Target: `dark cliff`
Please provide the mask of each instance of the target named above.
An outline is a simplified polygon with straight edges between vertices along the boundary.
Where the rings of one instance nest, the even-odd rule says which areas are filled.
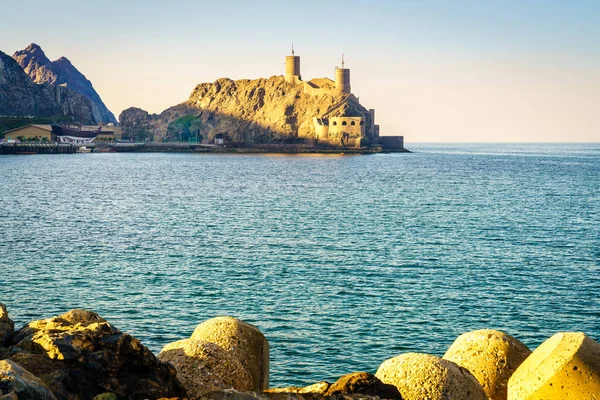
[[[114,123],[118,121],[105,105],[89,80],[65,57],[61,57],[57,60],[53,61],[49,60],[41,48],[35,44],[31,44],[26,49],[16,52],[13,57],[34,82],[38,84],[46,84],[54,86],[63,86],[86,97],[91,101],[95,122]]]
[[[13,58],[0,51],[0,116],[29,116],[62,118],[66,116],[85,123],[93,123],[98,122],[94,117],[94,106],[88,98],[63,86],[47,84],[36,84]]]

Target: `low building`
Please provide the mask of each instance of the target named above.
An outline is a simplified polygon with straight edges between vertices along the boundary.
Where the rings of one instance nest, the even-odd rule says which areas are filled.
[[[227,135],[225,134],[220,133],[216,135],[215,134],[214,143],[217,145],[225,145],[227,142]]]
[[[4,132],[4,138],[8,141],[22,141],[45,142],[54,142],[56,139],[56,135],[53,133],[51,125],[28,125],[21,127],[17,128]]]

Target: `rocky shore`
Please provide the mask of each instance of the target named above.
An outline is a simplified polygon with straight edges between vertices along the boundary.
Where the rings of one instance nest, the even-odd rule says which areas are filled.
[[[165,346],[156,356],[137,339],[119,330],[93,311],[73,310],[59,316],[32,322],[16,331],[5,306],[0,303],[0,400],[89,400],[184,398],[193,399],[341,399],[470,400],[596,399],[600,398],[600,344],[582,333],[565,332],[554,335],[532,352],[519,340],[503,332],[482,330],[466,333],[457,338],[442,358],[418,353],[401,354],[384,361],[374,374],[363,372],[352,372],[331,383],[323,381],[304,387],[271,388],[269,384],[269,342],[258,328],[233,317],[216,317],[198,325],[191,336]]]

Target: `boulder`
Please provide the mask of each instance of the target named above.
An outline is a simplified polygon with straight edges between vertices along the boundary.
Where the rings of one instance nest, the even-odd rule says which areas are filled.
[[[56,400],[55,396],[48,388],[43,381],[26,370],[18,364],[10,360],[0,360],[0,398],[7,399],[16,398],[19,400]]]
[[[267,394],[287,394],[314,395],[324,397],[340,398],[346,396],[359,395],[377,397],[383,399],[392,399],[403,400],[398,390],[395,386],[383,383],[376,377],[372,374],[364,372],[356,372],[340,377],[333,385],[326,381],[318,382],[305,387],[295,387],[273,388],[263,391]]]
[[[118,400],[115,394],[111,393],[105,393],[95,396],[93,400]]]
[[[267,340],[260,330],[254,326],[232,317],[217,317],[206,321],[196,327],[191,337],[191,340],[214,343],[220,346],[234,357],[241,361],[242,364],[252,376],[254,384],[252,389],[258,392],[269,387],[269,344]]]
[[[126,333],[121,332],[95,313],[83,310],[73,310],[57,317],[33,322],[13,334],[10,341],[9,357],[43,380],[53,393],[60,399],[92,400],[96,395],[110,392],[121,398],[139,399],[181,396],[185,394],[176,377],[176,370],[171,366],[161,362],[138,340]]]
[[[13,332],[14,328],[14,323],[9,317],[5,304],[0,303],[0,347],[4,346]]]
[[[467,370],[450,361],[431,355],[416,353],[408,353],[387,360],[382,363],[375,375],[384,383],[396,386],[404,400],[420,400],[424,399],[435,400],[487,400],[486,395],[476,378]]]
[[[508,387],[508,400],[555,399],[567,399],[590,400],[600,398],[600,344],[582,333],[569,332],[565,333],[557,333],[543,343],[522,363],[509,380]]]
[[[515,338],[503,332],[492,330],[479,330],[466,333],[458,337],[447,351],[443,358],[469,370],[480,383],[490,400],[507,400],[507,387],[509,378],[519,366],[532,352],[527,346]]]
[[[253,378],[240,361],[222,348],[214,343],[185,339],[166,345],[158,356],[159,360],[172,364],[177,371],[177,376],[189,396],[195,398],[200,397],[208,393],[224,389],[234,389],[240,391],[251,391],[254,386]]]
[[[380,397],[360,394],[351,394],[327,396],[313,393],[301,393],[279,392],[278,393],[266,392],[259,393],[253,392],[241,392],[229,389],[230,390],[223,390],[210,393],[199,398],[196,400],[381,400]]]
[[[331,385],[328,381],[322,381],[303,387],[285,387],[265,389],[262,393],[271,394],[302,394],[324,396],[327,391]]]
[[[382,399],[387,399],[402,400],[402,396],[398,390],[394,385],[385,384],[378,379],[375,375],[364,372],[355,372],[341,377],[329,387],[325,394],[327,396],[357,394],[376,396],[380,397]]]

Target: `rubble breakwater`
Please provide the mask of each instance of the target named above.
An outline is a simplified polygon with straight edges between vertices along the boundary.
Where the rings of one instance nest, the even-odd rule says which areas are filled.
[[[555,334],[532,352],[522,342],[506,333],[492,330],[480,330],[466,333],[457,338],[442,358],[422,353],[393,354],[379,366],[375,374],[350,371],[333,383],[322,381],[306,387],[270,388],[269,341],[258,328],[233,317],[215,317],[198,325],[191,336],[166,345],[158,355],[154,354],[137,339],[119,330],[95,312],[77,309],[48,319],[33,321],[16,331],[5,306],[0,303],[0,400],[50,399],[89,400],[180,398],[215,399],[439,399],[526,400],[541,399],[596,399],[600,393],[600,344],[582,333],[566,332]]]

